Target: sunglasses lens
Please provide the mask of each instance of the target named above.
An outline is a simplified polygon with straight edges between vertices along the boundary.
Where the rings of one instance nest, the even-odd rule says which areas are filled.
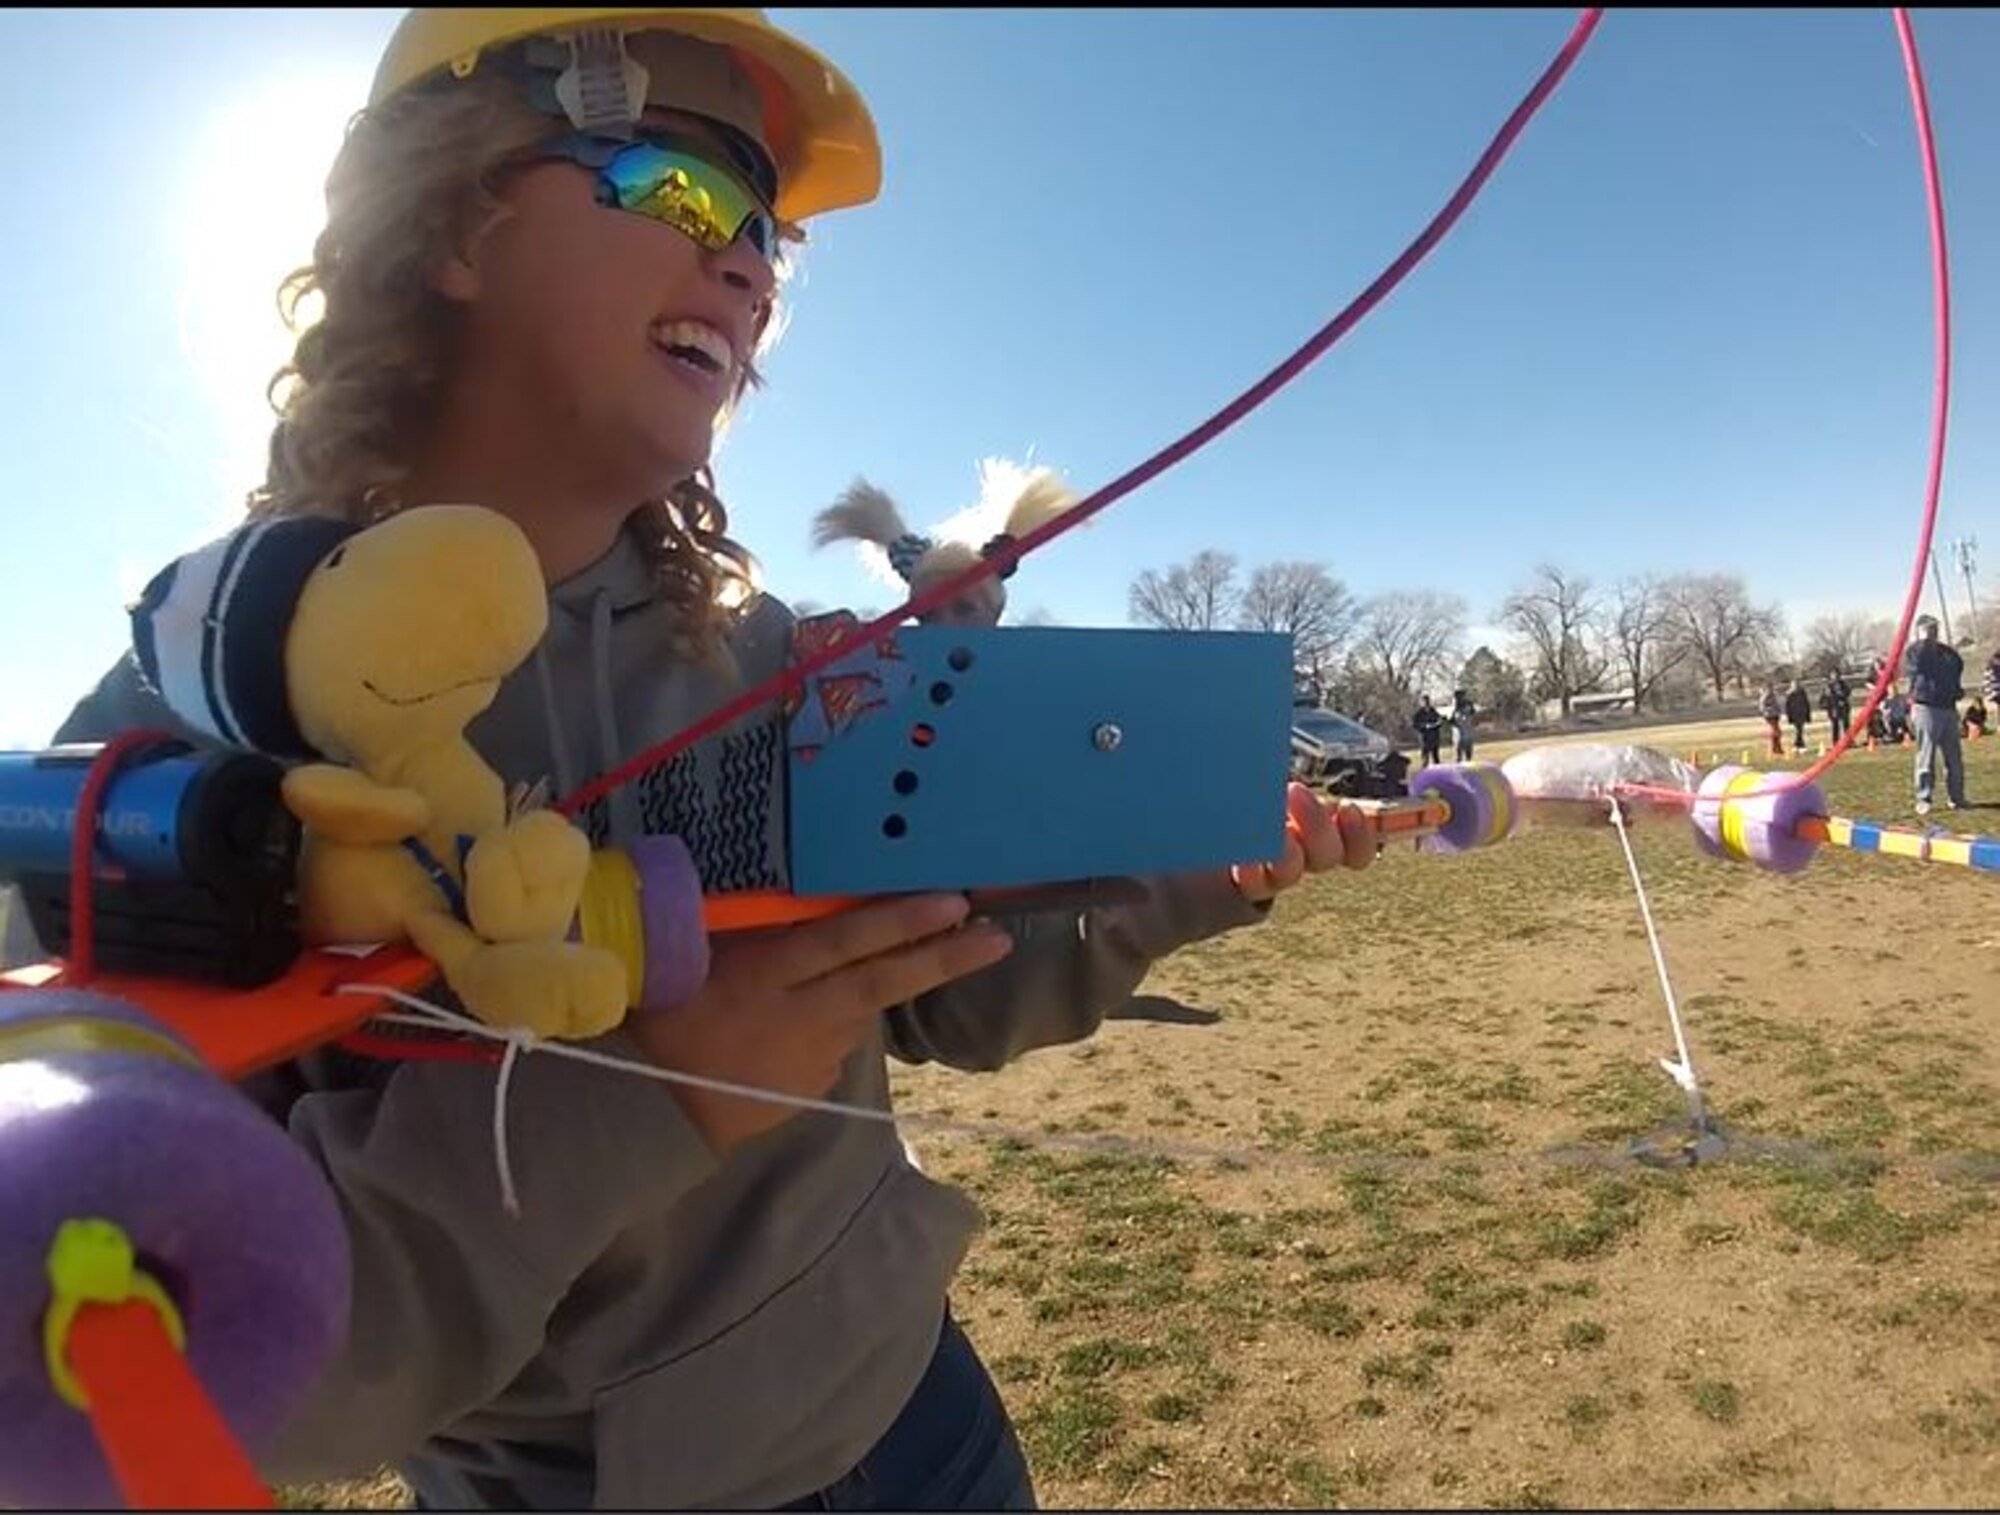
[[[616,207],[670,224],[710,251],[721,251],[744,234],[760,254],[768,258],[776,254],[776,230],[772,217],[743,185],[723,168],[693,153],[641,142],[619,152],[600,173]]]

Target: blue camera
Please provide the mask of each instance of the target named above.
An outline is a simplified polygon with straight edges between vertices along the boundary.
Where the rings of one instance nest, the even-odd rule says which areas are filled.
[[[104,971],[196,979],[249,988],[280,977],[300,952],[294,885],[301,830],[281,799],[282,766],[267,757],[247,752],[197,752],[183,744],[167,744],[128,755],[101,792],[90,870],[95,960]],[[83,787],[102,748],[82,745],[0,755],[0,880],[16,884],[43,950],[64,957],[72,949],[72,851]]]

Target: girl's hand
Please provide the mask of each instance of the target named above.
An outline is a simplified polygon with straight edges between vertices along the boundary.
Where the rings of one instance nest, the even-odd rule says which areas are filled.
[[[805,1098],[824,1098],[881,1012],[998,962],[1011,949],[1012,939],[993,923],[963,925],[970,907],[964,896],[931,894],[896,898],[794,926],[722,935],[713,940],[710,974],[693,998],[667,1009],[633,1011],[627,1027],[647,1059],[664,1068]],[[799,1113],[793,1106],[673,1084],[673,1095],[718,1156]]]
[[[1377,852],[1377,838],[1362,811],[1339,801],[1324,802],[1306,785],[1291,783],[1287,792],[1288,821],[1285,852],[1276,862],[1232,866],[1231,875],[1240,893],[1253,904],[1271,900],[1309,874],[1341,867],[1360,870],[1373,860]]]

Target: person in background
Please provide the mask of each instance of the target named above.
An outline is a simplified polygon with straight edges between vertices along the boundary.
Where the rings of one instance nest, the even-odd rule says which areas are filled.
[[[1794,678],[1790,683],[1784,702],[1785,719],[1794,727],[1794,752],[1803,752],[1805,745],[1805,733],[1812,714],[1811,700],[1800,680]]]
[[[1892,685],[1881,706],[1881,711],[1884,722],[1884,738],[1892,744],[1899,745],[1911,736],[1910,713],[1909,701],[1898,687]]]
[[[1420,704],[1411,721],[1419,737],[1423,764],[1428,765],[1440,762],[1441,736],[1444,719],[1427,694],[1420,695]]]
[[[1914,783],[1916,812],[1921,815],[1931,810],[1936,764],[1942,757],[1948,798],[1953,809],[1964,809],[1966,804],[1958,704],[1962,696],[1962,660],[1958,652],[1940,639],[1938,619],[1926,614],[1916,619],[1916,638],[1905,654],[1905,667],[1909,677],[1912,725],[1916,739]]]
[[[1838,743],[1849,727],[1851,716],[1851,691],[1840,669],[1836,667],[1829,674],[1821,702],[1829,720],[1831,742]]]
[[[1961,735],[1968,738],[1983,737],[1988,734],[1988,715],[1987,708],[1979,695],[1975,694],[1968,703],[1962,715]]]
[[[1474,754],[1474,732],[1477,714],[1475,705],[1468,692],[1463,689],[1456,689],[1453,696],[1453,704],[1449,717],[1455,733],[1455,761],[1471,762]]]
[[[1767,727],[1769,753],[1773,756],[1783,756],[1781,722],[1783,707],[1774,682],[1768,682],[1760,697],[1759,712]]]

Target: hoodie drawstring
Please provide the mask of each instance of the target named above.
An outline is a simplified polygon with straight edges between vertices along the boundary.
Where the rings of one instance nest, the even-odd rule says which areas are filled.
[[[535,649],[533,660],[537,677],[542,717],[554,768],[555,792],[559,795],[568,794],[578,786],[579,778],[558,715],[552,674],[547,655],[546,637]]]
[[[610,632],[612,616],[610,592],[600,588],[592,598],[590,647],[591,655],[592,693],[597,730],[600,771],[607,771],[623,759],[623,749],[616,719],[611,677]],[[642,836],[637,794],[631,785],[622,785],[609,795],[610,843],[619,848],[629,847]]]

